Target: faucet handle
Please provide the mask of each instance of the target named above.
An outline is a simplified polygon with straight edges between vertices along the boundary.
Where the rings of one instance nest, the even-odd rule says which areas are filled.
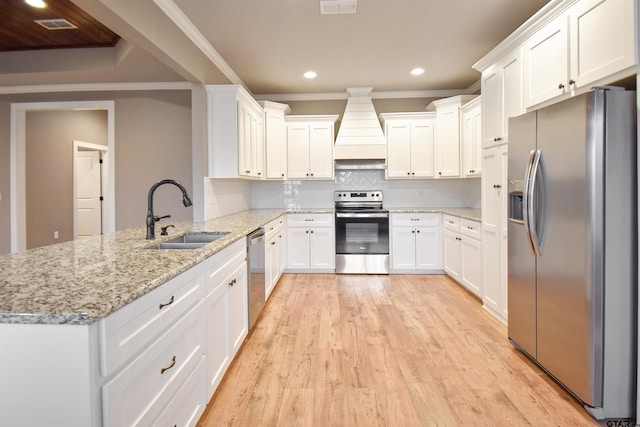
[[[172,216],[168,214],[169,215],[159,216],[154,216],[155,223],[156,222],[157,222],[161,220],[162,219],[169,218]]]
[[[176,227],[172,224],[169,224],[169,225],[162,227],[161,228],[161,235],[168,235],[168,231],[167,230],[172,227]]]

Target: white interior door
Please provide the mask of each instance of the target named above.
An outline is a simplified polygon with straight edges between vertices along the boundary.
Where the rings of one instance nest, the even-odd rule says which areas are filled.
[[[101,151],[95,150],[81,150],[76,153],[75,172],[75,212],[76,238],[99,235],[102,233],[101,178]]]

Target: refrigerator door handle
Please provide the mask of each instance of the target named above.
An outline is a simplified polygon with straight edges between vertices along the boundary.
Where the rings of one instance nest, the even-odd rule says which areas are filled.
[[[536,151],[535,149],[530,152],[525,171],[525,176],[523,190],[523,221],[528,245],[531,254],[536,255],[532,238],[530,222],[530,195],[531,191],[530,188],[531,176],[533,165],[536,155]]]
[[[527,213],[529,225],[529,233],[531,242],[535,255],[541,256],[541,252],[539,238],[537,232],[537,221],[536,214],[537,210],[533,203],[536,199],[536,183],[541,161],[541,150],[535,150],[535,153],[531,167],[531,175],[529,185],[529,199],[527,202]]]

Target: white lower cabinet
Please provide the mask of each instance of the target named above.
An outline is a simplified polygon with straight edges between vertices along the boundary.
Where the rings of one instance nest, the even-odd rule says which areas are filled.
[[[265,301],[269,297],[279,279],[284,271],[285,261],[284,216],[283,216],[272,221],[265,226]]]
[[[299,213],[287,214],[287,271],[317,272],[335,272],[335,240],[334,215],[327,213],[313,213],[309,214]]]
[[[443,221],[444,225],[444,269],[447,274],[460,283],[467,289],[478,297],[482,297],[482,269],[481,246],[481,226],[479,222],[462,219],[449,215],[444,215]]]
[[[436,273],[442,271],[442,245],[441,214],[437,213],[391,213],[391,267],[392,273]]]

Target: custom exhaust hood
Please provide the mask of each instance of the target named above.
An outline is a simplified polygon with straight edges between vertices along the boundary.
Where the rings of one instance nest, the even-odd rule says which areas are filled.
[[[348,88],[347,91],[349,95],[334,147],[335,169],[386,169],[386,161],[387,147],[385,137],[370,96],[372,86],[362,88]]]

